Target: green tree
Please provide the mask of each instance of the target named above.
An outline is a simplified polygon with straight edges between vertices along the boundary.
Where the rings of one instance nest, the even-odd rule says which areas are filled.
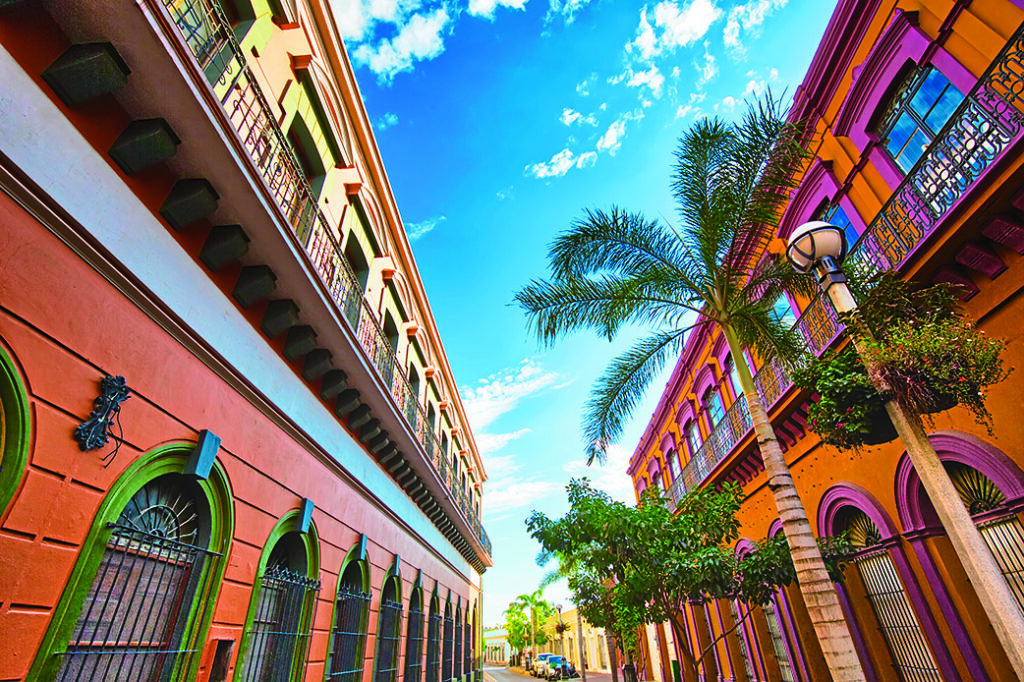
[[[636,652],[638,627],[646,623],[670,622],[677,642],[689,642],[680,604],[730,598],[751,607],[767,604],[779,588],[788,585],[797,577],[791,555],[783,537],[770,538],[758,543],[753,550],[739,558],[731,547],[739,537],[740,525],[736,515],[744,498],[740,486],[726,483],[719,489],[699,489],[684,495],[675,514],[668,510],[666,497],[655,487],[649,488],[635,508],[614,500],[584,479],[572,481],[567,488],[570,511],[558,520],[535,511],[527,520],[528,531],[542,546],[541,563],[557,558],[578,606],[591,623],[611,630],[629,656]],[[707,656],[714,644],[740,625],[742,619],[700,652],[680,648],[695,676],[702,666],[705,679],[718,677],[713,656]],[[842,580],[842,558],[851,550],[844,538],[829,538],[821,543],[832,579]]]
[[[519,605],[527,615],[531,647],[531,656],[535,658],[537,654],[537,646],[546,644],[548,640],[546,633],[541,629],[541,625],[556,611],[550,603],[543,599],[543,586],[531,593],[519,595],[513,603]]]
[[[517,602],[511,602],[504,612],[505,620],[506,639],[511,649],[517,654],[521,654],[524,650],[529,642],[529,623],[523,606]]]
[[[813,283],[797,275],[783,259],[764,258],[754,267],[754,259],[774,236],[782,207],[794,185],[793,174],[805,161],[801,127],[787,122],[780,106],[769,98],[751,105],[739,123],[730,124],[718,119],[701,119],[683,136],[678,147],[672,185],[682,222],[678,229],[635,212],[590,210],[554,241],[549,252],[551,279],[534,281],[515,295],[539,338],[549,344],[568,332],[589,328],[611,339],[623,326],[639,325],[653,330],[609,365],[596,384],[582,419],[590,461],[604,459],[607,446],[621,435],[624,423],[664,364],[680,354],[688,331],[697,325],[716,324],[729,345],[786,538],[795,562],[798,581],[834,681],[864,680],[850,633],[790,471],[743,355],[748,348],[765,358],[793,359],[803,346],[797,331],[784,327],[773,313],[772,304],[785,290],[808,293]]]

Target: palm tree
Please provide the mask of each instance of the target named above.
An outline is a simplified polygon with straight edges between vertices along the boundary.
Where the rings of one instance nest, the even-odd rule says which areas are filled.
[[[837,681],[864,679],[849,630],[776,436],[742,353],[750,348],[761,357],[794,360],[803,344],[795,330],[785,328],[773,314],[771,305],[784,290],[809,295],[809,278],[797,276],[783,259],[767,257],[754,267],[754,261],[774,236],[784,203],[794,185],[794,172],[806,161],[801,127],[787,121],[780,105],[769,96],[751,105],[739,123],[730,124],[718,119],[701,119],[679,140],[672,185],[682,224],[677,228],[634,212],[589,210],[554,240],[549,253],[551,278],[533,281],[515,295],[539,339],[550,344],[567,332],[589,328],[611,339],[623,326],[650,326],[651,332],[614,360],[599,378],[584,409],[583,427],[589,462],[604,460],[607,446],[621,435],[624,423],[657,373],[683,350],[686,333],[698,325],[716,324],[728,343],[796,569],[798,581],[832,676]]]
[[[531,593],[519,595],[513,603],[525,610],[529,610],[529,615],[531,634],[531,660],[535,660],[537,655],[536,646],[536,631],[538,618],[547,618],[553,608],[543,597],[544,585]],[[546,643],[546,635],[541,633],[542,644]]]

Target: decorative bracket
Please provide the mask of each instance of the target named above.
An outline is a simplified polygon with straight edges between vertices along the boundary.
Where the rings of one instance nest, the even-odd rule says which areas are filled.
[[[105,376],[100,383],[100,394],[94,401],[94,407],[88,419],[75,428],[74,435],[82,452],[100,448],[107,444],[110,436],[114,435],[112,430],[114,421],[117,420],[120,429],[119,416],[122,403],[131,396],[131,389],[127,386],[124,376]],[[118,446],[119,448],[121,436],[117,436]],[[116,455],[117,448],[113,451]]]

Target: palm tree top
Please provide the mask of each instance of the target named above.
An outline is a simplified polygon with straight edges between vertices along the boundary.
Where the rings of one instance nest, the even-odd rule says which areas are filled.
[[[650,332],[612,362],[597,381],[584,410],[583,425],[588,463],[605,460],[607,447],[620,437],[625,424],[651,382],[669,360],[681,354],[689,330],[703,321],[732,329],[742,344],[756,350],[760,356],[792,358],[799,345],[793,330],[784,328],[772,315],[772,304],[783,290],[808,292],[813,283],[797,274],[781,259],[770,257],[757,260],[775,234],[782,207],[807,156],[803,146],[802,127],[787,120],[785,110],[770,95],[750,104],[742,119],[732,124],[716,117],[699,120],[679,139],[670,186],[680,214],[678,226],[614,206],[607,210],[588,209],[554,240],[549,250],[550,277],[533,280],[516,294],[516,300],[526,313],[530,330],[547,345],[569,332],[585,328],[611,340],[624,326],[639,326]]]

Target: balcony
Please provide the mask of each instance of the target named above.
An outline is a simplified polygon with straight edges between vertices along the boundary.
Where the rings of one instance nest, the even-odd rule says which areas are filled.
[[[903,269],[923,243],[930,238],[985,175],[1021,138],[1024,127],[1024,29],[1021,25],[917,162],[849,252],[844,266],[866,273]],[[675,503],[688,491],[700,486],[753,430],[744,398],[739,398],[670,487],[669,496]],[[818,355],[833,344],[844,329],[830,304],[820,294],[809,304],[795,324],[810,351]],[[764,364],[753,379],[768,414],[793,385],[783,365],[773,358]]]
[[[161,0],[164,9],[177,28],[176,34],[166,36],[183,44],[195,63],[205,76],[252,162],[337,308],[350,327],[360,347],[421,448],[426,461],[431,463],[452,505],[461,511],[480,546],[490,555],[493,547],[473,505],[457,479],[451,456],[442,449],[424,410],[373,311],[364,299],[364,292],[343,253],[334,231],[318,205],[317,199],[306,180],[293,150],[248,65],[231,27],[216,0]]]

